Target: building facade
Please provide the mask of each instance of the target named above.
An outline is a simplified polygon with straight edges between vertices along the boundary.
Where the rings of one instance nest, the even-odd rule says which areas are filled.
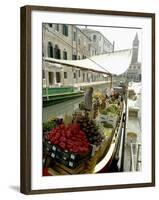
[[[99,32],[95,32],[93,36],[93,31],[90,36],[85,30],[82,30],[77,27],[73,25],[59,24],[51,24],[45,23],[42,30],[43,34],[43,46],[42,50],[43,58],[43,87],[51,87],[68,86],[86,82],[87,83],[105,81],[106,79],[103,74],[73,67],[70,67],[62,65],[50,63],[45,61],[45,57],[56,58],[54,59],[73,60],[78,60],[88,58],[92,56],[110,52],[114,50],[112,44]],[[96,33],[96,41],[94,36]]]
[[[91,52],[91,56],[96,55],[97,55],[113,52],[114,50],[114,41],[113,44],[101,33],[98,31],[92,29],[84,28],[85,29],[81,29],[83,33],[89,37],[91,41],[91,48],[92,46]]]

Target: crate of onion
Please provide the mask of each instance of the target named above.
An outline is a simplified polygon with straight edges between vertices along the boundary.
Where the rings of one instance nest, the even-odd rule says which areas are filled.
[[[45,139],[44,146],[45,149],[54,160],[68,167],[73,168],[77,167],[79,164],[90,158],[91,154],[91,145],[90,145],[85,133],[82,131],[79,124],[74,124],[66,125],[62,124],[57,127],[52,129],[49,133],[45,135]]]

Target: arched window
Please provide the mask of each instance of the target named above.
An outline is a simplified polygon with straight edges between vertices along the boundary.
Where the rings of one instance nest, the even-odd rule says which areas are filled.
[[[48,57],[54,58],[53,57],[53,46],[51,42],[48,42]]]
[[[59,45],[55,45],[54,52],[54,58],[59,59],[61,59],[61,51],[58,46]]]
[[[95,42],[96,41],[96,37],[98,36],[94,35],[93,36],[93,41]]]

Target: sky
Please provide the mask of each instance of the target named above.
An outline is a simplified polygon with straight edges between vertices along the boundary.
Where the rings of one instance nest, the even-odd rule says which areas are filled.
[[[141,58],[142,36],[142,29],[135,29],[125,28],[107,27],[103,27],[87,26],[87,28],[93,29],[101,32],[109,41],[113,43],[114,40],[115,44],[115,51],[117,50],[128,49],[132,48],[132,43],[135,37],[136,33],[138,34],[139,44],[139,50],[138,61],[141,62]],[[78,27],[81,28],[85,28],[82,26]]]

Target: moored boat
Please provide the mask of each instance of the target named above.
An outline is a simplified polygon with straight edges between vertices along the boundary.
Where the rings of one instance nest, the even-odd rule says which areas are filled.
[[[66,151],[58,150],[57,152],[61,151],[60,156],[58,152],[57,159],[55,159],[49,155],[49,160],[50,161],[46,161],[44,166],[49,168],[49,172],[51,175],[72,174],[79,174],[96,173],[109,172],[114,159],[119,152],[121,139],[123,132],[123,124],[125,113],[125,102],[119,100],[110,102],[108,108],[112,107],[111,109],[118,109],[117,115],[109,115],[110,109],[99,111],[95,119],[91,120],[84,120],[80,118],[81,112],[76,113],[80,120],[75,122],[82,123],[80,126],[81,130],[84,131],[90,144],[91,148],[91,155],[90,153],[85,157],[79,161],[79,164],[73,162],[73,158],[75,158],[74,154],[70,152]],[[102,140],[98,134],[92,132],[92,127],[95,132],[102,132]],[[94,129],[94,120],[95,122],[95,127],[97,126],[100,128],[97,130]],[[54,152],[51,156],[56,156]],[[50,163],[46,165],[47,162]],[[115,112],[117,111],[112,111]]]
[[[84,95],[84,91],[81,90],[74,87],[56,87],[54,88],[43,88],[43,107],[45,107],[51,105],[52,105],[66,101],[71,99],[80,97]]]

